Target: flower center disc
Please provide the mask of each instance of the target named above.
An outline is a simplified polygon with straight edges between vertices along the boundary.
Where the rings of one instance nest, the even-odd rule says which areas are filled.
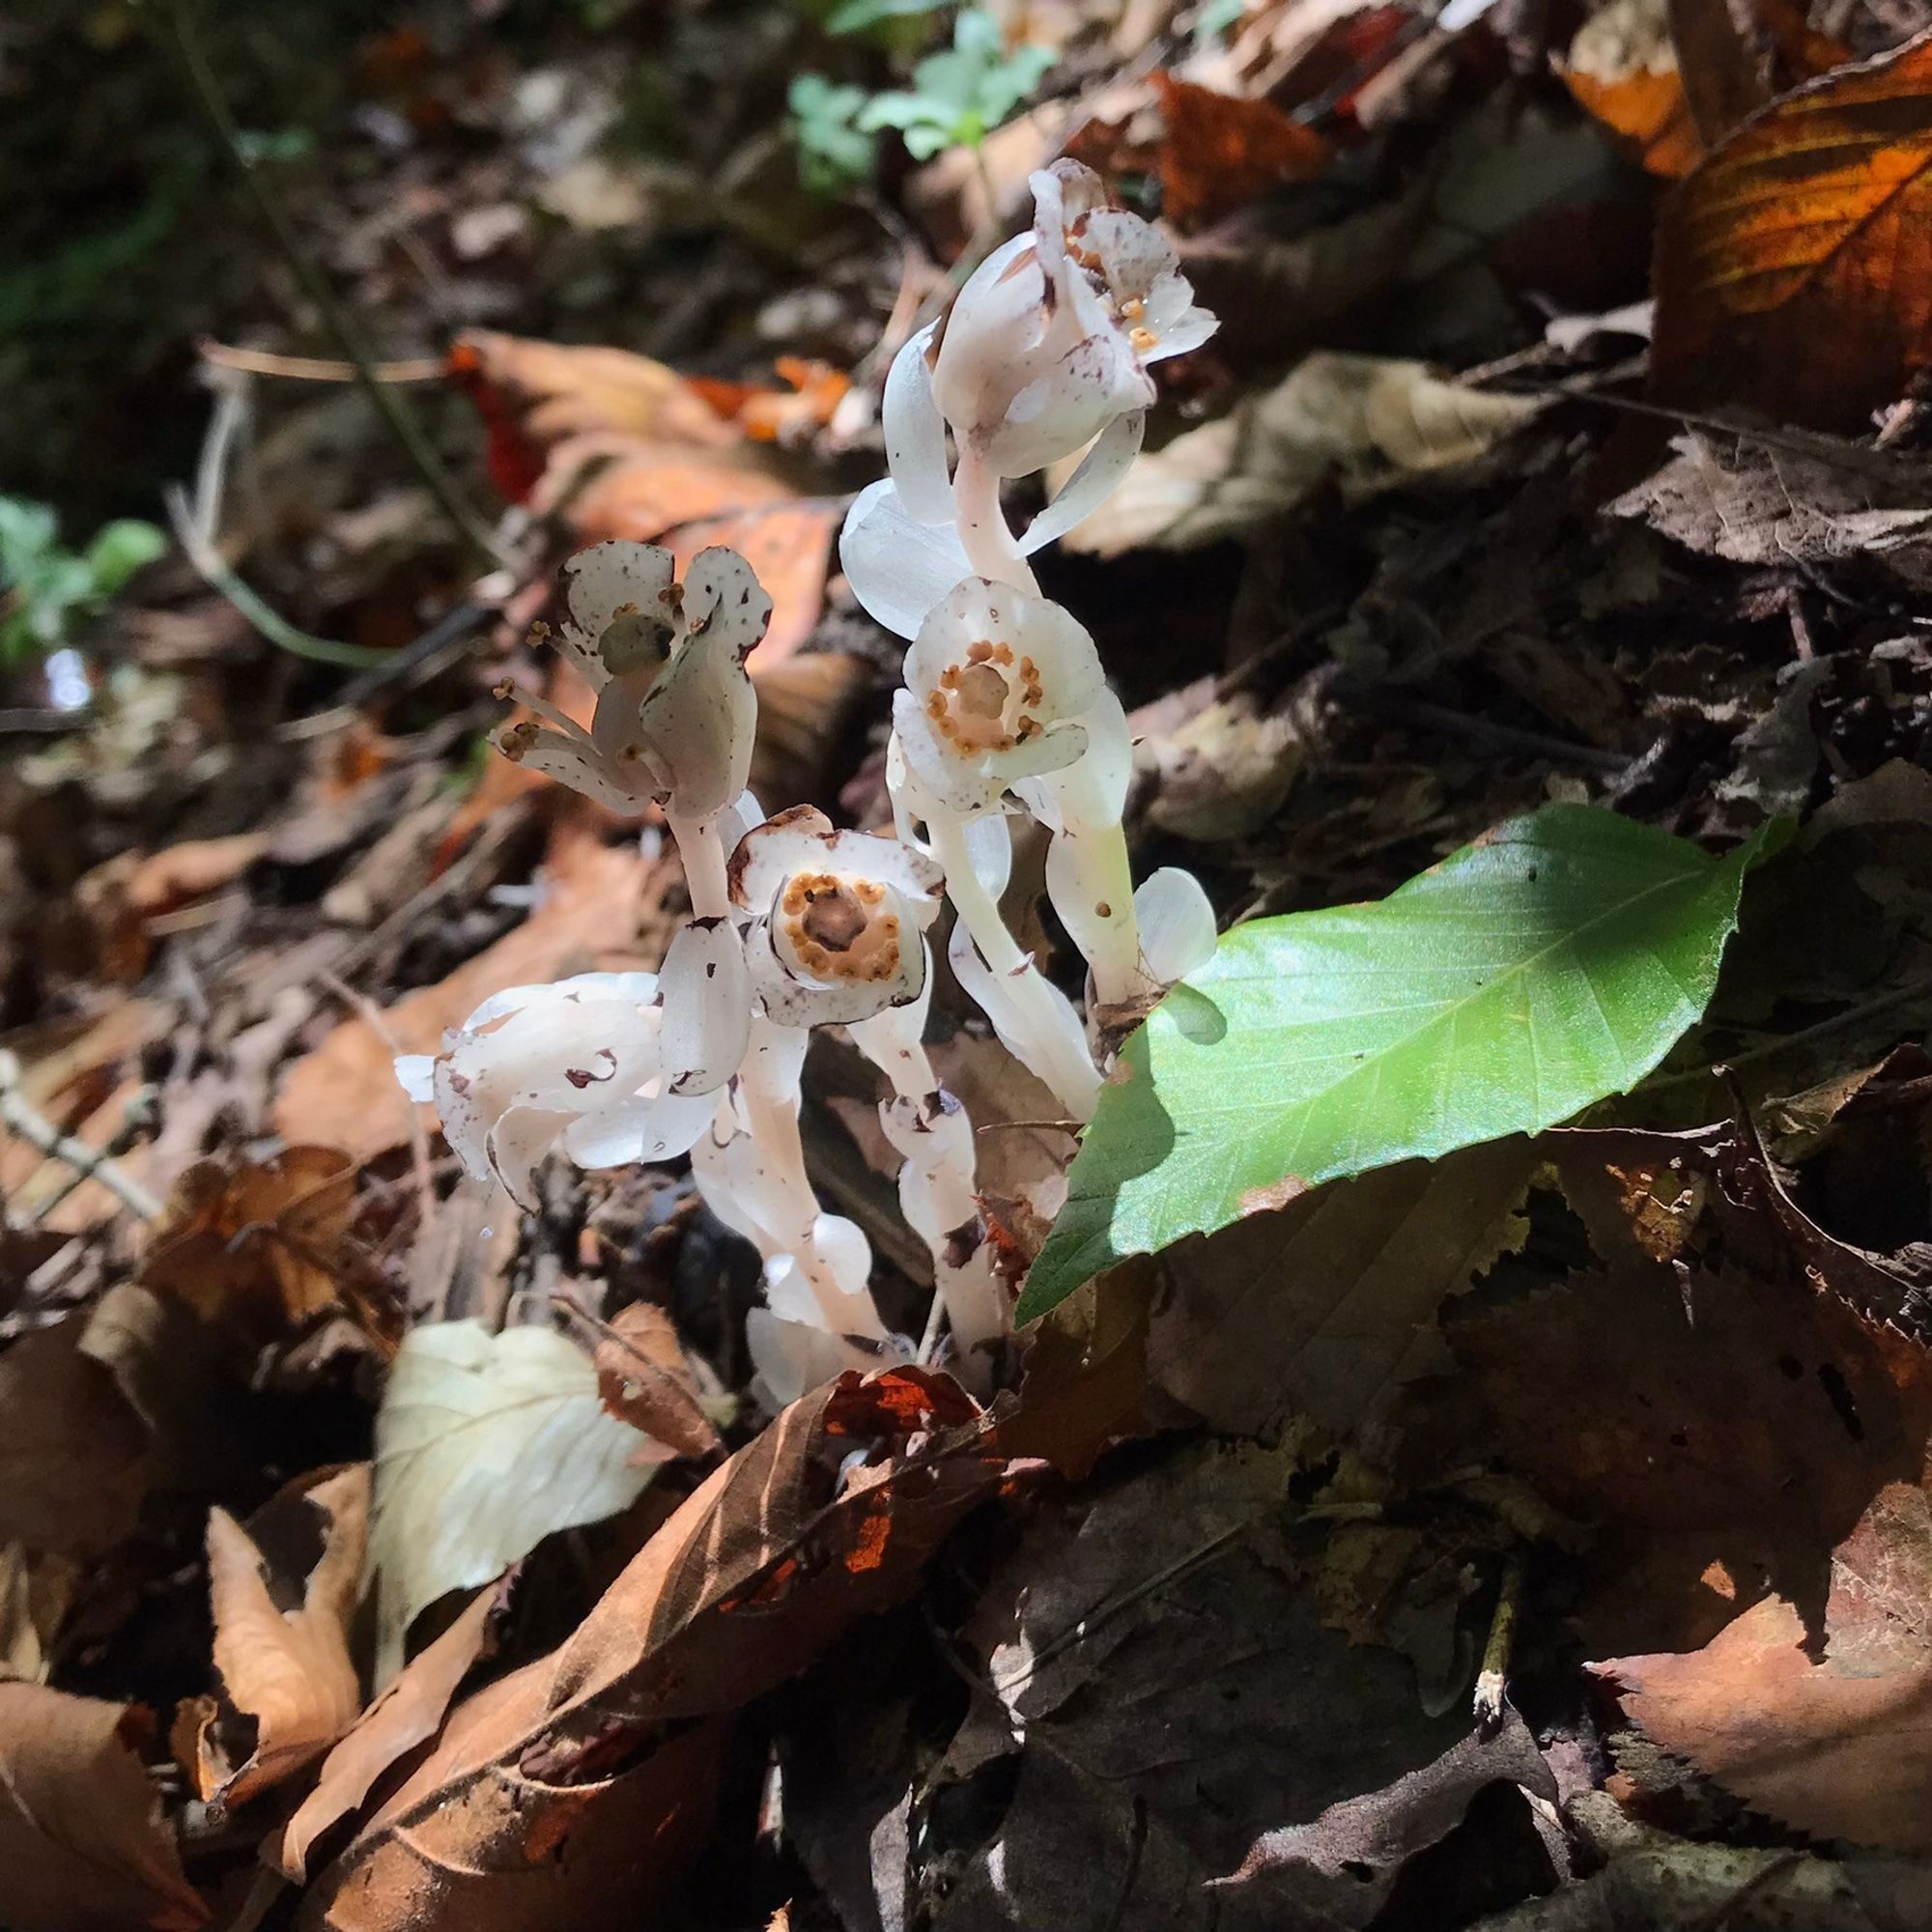
[[[949,664],[926,697],[926,711],[940,739],[964,757],[1009,750],[1043,728],[1037,714],[1043,701],[1043,690],[1034,659],[1022,656],[1016,664],[1010,644],[980,639],[970,646],[963,663]]]
[[[858,981],[889,980],[899,968],[898,918],[882,910],[886,889],[873,880],[803,873],[792,875],[781,895],[781,926],[797,962],[806,972],[822,979]]]

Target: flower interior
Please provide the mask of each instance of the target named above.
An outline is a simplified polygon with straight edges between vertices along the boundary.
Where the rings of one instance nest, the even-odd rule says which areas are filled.
[[[888,980],[900,972],[900,919],[885,909],[886,888],[872,879],[802,872],[788,878],[781,899],[781,930],[796,964],[818,980],[853,982]]]
[[[925,700],[925,709],[937,735],[958,754],[969,757],[1007,751],[1037,735],[1043,727],[1038,714],[1043,704],[1043,688],[1033,657],[1016,657],[1009,642],[980,639],[969,646],[963,661],[946,665]]]

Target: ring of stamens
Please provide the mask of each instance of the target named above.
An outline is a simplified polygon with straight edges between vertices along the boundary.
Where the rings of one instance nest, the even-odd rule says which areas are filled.
[[[963,661],[946,665],[925,699],[925,711],[942,742],[962,756],[971,758],[1008,750],[1037,735],[1042,728],[1043,685],[1034,659],[1023,655],[1016,660],[1010,643],[981,639],[970,644]]]
[[[901,959],[898,917],[882,910],[886,888],[876,880],[827,873],[796,872],[788,877],[778,901],[781,926],[799,964],[816,979],[853,982],[889,980],[898,974]]]

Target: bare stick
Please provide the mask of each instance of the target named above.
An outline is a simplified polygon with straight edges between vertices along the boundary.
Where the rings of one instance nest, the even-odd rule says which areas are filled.
[[[10,1052],[0,1052],[0,1123],[47,1156],[64,1162],[84,1178],[98,1181],[115,1195],[131,1214],[151,1222],[160,1217],[163,1205],[141,1184],[120,1170],[107,1155],[55,1127],[30,1102],[19,1085],[21,1069],[17,1058]]]

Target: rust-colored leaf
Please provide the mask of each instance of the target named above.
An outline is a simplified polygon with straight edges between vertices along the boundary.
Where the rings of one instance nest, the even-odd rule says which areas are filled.
[[[143,1265],[142,1283],[182,1301],[202,1320],[251,1342],[266,1343],[337,1308],[354,1313],[373,1334],[393,1335],[396,1317],[368,1255],[350,1235],[356,1163],[340,1149],[298,1144],[258,1163],[238,1155],[197,1162],[181,1176]]]
[[[1857,429],[1878,409],[1900,396],[1932,356],[1932,35],[1923,35],[1889,55],[1834,71],[1774,101],[1730,134],[1669,197],[1660,219],[1655,255],[1656,327],[1652,364],[1655,394],[1665,403],[1697,408],[1744,407],[1814,427]]]
[[[0,1682],[0,1908],[11,1932],[126,1932],[139,1926],[157,1932],[191,1932],[209,1918],[203,1902],[188,1885],[139,1752],[147,1725],[139,1709],[20,1683]]]
[[[1685,88],[1662,0],[1613,0],[1613,4],[1591,14],[1577,31],[1566,57],[1557,61],[1558,71],[1577,102],[1598,121],[1628,142],[1645,171],[1673,180],[1689,173],[1706,152]]]
[[[1774,1597],[1753,1605],[1697,1652],[1619,1658],[1591,1667],[1623,1688],[1625,1711],[1659,1746],[1692,1764],[1750,1805],[1808,1833],[1918,1855],[1932,1849],[1932,1500],[1917,1486],[1899,1483],[1881,1492],[1834,1553],[1822,1659],[1807,1654],[1804,1622],[1794,1605]]]
[[[715,1471],[655,1534],[557,1655],[492,1686],[454,1712],[437,1749],[316,1881],[311,1922],[349,1932],[409,1924],[412,1932],[545,1922],[637,1924],[659,1893],[707,1806],[717,1719],[794,1675],[853,1622],[898,1600],[954,1522],[998,1485],[1003,1465],[993,1431],[949,1378],[908,1367],[862,1378],[853,1374],[787,1407],[762,1435]],[[611,1833],[631,1840],[624,1859]]]
[[[1160,72],[1152,76],[1167,129],[1159,151],[1164,213],[1178,228],[1193,229],[1244,206],[1280,182],[1314,179],[1326,163],[1330,151],[1326,140],[1265,99],[1242,99]]]

